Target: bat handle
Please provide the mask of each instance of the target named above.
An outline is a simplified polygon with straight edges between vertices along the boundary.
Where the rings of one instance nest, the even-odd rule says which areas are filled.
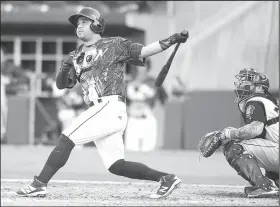
[[[176,51],[179,47],[181,43],[177,43],[175,47],[175,49]]]
[[[170,57],[170,60],[168,61],[170,65],[171,63],[172,62],[175,55],[181,43],[177,43]]]

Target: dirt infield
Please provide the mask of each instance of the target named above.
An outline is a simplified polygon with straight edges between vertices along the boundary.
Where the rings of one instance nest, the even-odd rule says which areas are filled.
[[[156,169],[168,172],[173,172],[183,180],[183,184],[165,200],[153,200],[149,198],[150,193],[155,192],[159,185],[158,183],[134,180],[110,174],[104,166],[98,153],[94,147],[85,147],[81,149],[75,149],[72,153],[67,163],[53,178],[48,186],[49,195],[45,198],[19,198],[15,196],[14,192],[19,189],[30,183],[34,175],[38,175],[54,146],[17,146],[1,145],[1,204],[5,206],[25,206],[29,205],[38,206],[129,206],[235,206],[279,206],[279,197],[251,199],[247,198],[243,192],[243,187],[249,184],[242,178],[227,164],[222,153],[218,152],[209,158],[199,158],[199,153],[195,151],[183,151],[159,150],[152,152],[126,152],[126,159],[135,161],[142,162]]]
[[[53,206],[241,206],[279,206],[278,197],[272,198],[264,198],[252,199],[246,198],[243,192],[243,187],[237,186],[213,185],[199,185],[183,184],[167,198],[159,200],[150,199],[149,196],[151,193],[155,192],[159,184],[155,183],[145,182],[129,183],[131,182],[90,182],[52,181],[48,187],[49,193],[47,197],[43,198],[20,198],[15,196],[13,192],[32,181],[24,180],[1,180],[1,206],[42,206],[46,205]]]

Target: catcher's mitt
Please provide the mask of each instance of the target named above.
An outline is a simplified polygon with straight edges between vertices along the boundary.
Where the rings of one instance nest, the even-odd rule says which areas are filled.
[[[222,145],[222,141],[220,137],[221,136],[221,132],[219,131],[216,131],[208,133],[204,136],[203,136],[198,145],[198,149],[199,149],[203,156],[204,157],[209,157]]]

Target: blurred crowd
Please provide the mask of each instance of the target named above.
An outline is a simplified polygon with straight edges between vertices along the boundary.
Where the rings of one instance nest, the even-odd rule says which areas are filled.
[[[154,150],[157,146],[157,134],[158,129],[157,120],[154,113],[154,109],[157,104],[164,104],[168,97],[166,92],[163,87],[157,88],[154,85],[155,79],[148,74],[151,68],[151,63],[147,59],[145,67],[137,67],[131,75],[131,78],[127,84],[127,101],[128,119],[127,128],[125,132],[125,146],[127,150],[134,151],[145,151]]]
[[[146,60],[146,67],[138,67],[126,76],[127,95],[128,125],[124,135],[124,142],[127,150],[136,151],[147,151],[157,149],[158,127],[157,118],[155,115],[155,109],[157,106],[162,107],[168,98],[167,92],[163,87],[157,88],[154,85],[155,79],[150,76],[151,64],[150,60]],[[36,108],[42,115],[47,123],[42,130],[40,137],[36,137],[35,144],[54,145],[57,141],[60,134],[71,122],[77,116],[87,109],[87,105],[83,102],[83,94],[81,89],[78,84],[71,90],[66,89],[62,90],[57,89],[55,82],[55,74],[44,74],[37,77],[42,79],[42,90],[49,94],[49,98],[54,99],[57,110],[57,119],[52,118],[45,109],[39,98],[35,99]],[[16,66],[12,63],[5,60],[5,48],[1,45],[1,143],[7,143],[8,105],[8,96],[30,96],[31,87],[36,87],[31,84],[31,78],[35,76],[34,72]],[[183,94],[178,90],[174,89],[174,95],[178,97]],[[94,143],[90,143],[89,146],[94,146]]]
[[[27,73],[19,67],[17,67],[13,64],[7,61],[6,62],[5,54],[5,50],[1,45],[1,143],[6,141],[7,137],[6,136],[7,129],[8,111],[8,103],[7,96],[12,95],[23,94],[28,93],[30,84],[29,85],[29,80],[28,73]]]
[[[53,120],[45,109],[43,103],[40,102],[39,98],[35,98],[35,104],[40,113],[42,113],[42,117],[44,117],[47,124],[44,128],[39,138],[35,140],[35,144],[55,144],[61,131],[70,123],[72,119],[81,113],[86,107],[83,101],[81,90],[80,92],[76,86],[73,90],[57,90],[55,83],[55,74],[51,74],[37,75],[33,72],[14,65],[13,63],[6,61],[5,52],[5,48],[1,45],[1,143],[6,143],[7,141],[8,108],[8,100],[9,96],[30,96],[31,91],[31,87],[37,87],[31,84],[31,79],[42,78],[42,90],[48,94],[48,97],[54,99],[57,107],[58,115],[57,113],[58,120]],[[36,93],[36,90],[32,91]]]

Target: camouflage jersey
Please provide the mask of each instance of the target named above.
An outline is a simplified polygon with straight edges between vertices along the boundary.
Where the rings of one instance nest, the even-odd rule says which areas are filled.
[[[125,63],[133,64],[140,66],[144,66],[144,61],[139,58],[143,45],[120,37],[110,37],[108,38],[102,38],[95,43],[89,46],[82,44],[74,51],[69,54],[72,58],[77,80],[81,85],[84,95],[84,100],[87,104],[96,99],[103,96],[118,95],[126,97],[124,77],[125,69]],[[73,84],[68,86],[68,88],[72,88],[76,84],[76,79]]]

